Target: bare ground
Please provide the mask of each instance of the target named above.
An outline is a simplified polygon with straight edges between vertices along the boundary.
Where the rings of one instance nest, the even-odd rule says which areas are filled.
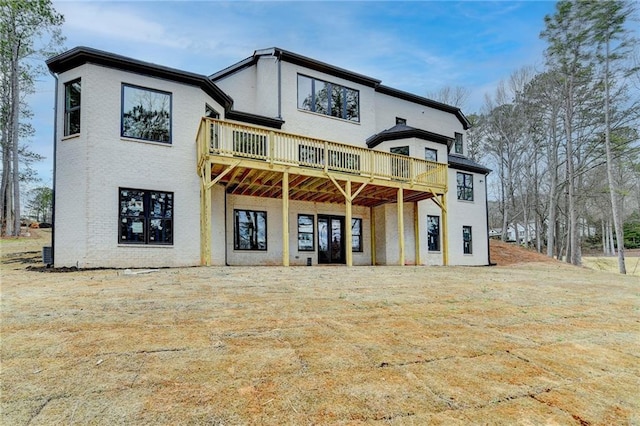
[[[59,273],[26,269],[39,266],[40,249],[49,234],[42,230],[39,237],[1,243],[2,259],[0,423],[9,425],[92,424],[294,425],[311,424],[387,424],[400,425],[513,424],[640,425],[640,280],[549,261],[531,263],[502,249],[502,254],[516,261],[489,268],[439,267],[320,267],[184,268],[129,275],[115,269]]]

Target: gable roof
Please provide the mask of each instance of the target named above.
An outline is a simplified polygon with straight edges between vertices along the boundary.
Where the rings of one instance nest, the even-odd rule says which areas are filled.
[[[453,114],[457,117],[465,130],[470,127],[470,123],[466,117],[459,108],[406,92],[382,85],[380,80],[360,74],[310,58],[276,47],[266,49],[256,50],[253,55],[239,62],[209,76],[214,82],[247,68],[255,65],[260,57],[265,56],[273,56],[290,63],[340,78],[358,83],[373,88],[377,92],[411,102]]]
[[[86,63],[90,63],[103,66],[195,86],[200,88],[225,108],[226,114],[235,117],[235,119],[261,125],[280,129],[284,122],[279,119],[265,117],[233,110],[233,99],[225,93],[211,80],[206,76],[139,60],[88,47],[78,46],[45,61],[50,71],[57,73],[64,72],[82,65]]]
[[[379,133],[369,137],[366,141],[368,147],[372,148],[383,142],[388,141],[411,138],[416,138],[444,144],[446,144],[449,149],[454,140],[446,136],[419,129],[403,124],[398,124],[391,128],[384,130]]]

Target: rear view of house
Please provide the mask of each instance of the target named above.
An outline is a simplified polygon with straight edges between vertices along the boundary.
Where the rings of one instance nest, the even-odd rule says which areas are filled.
[[[54,265],[86,267],[146,267],[208,265],[298,265],[335,264],[358,265],[488,265],[486,178],[489,170],[465,157],[465,132],[470,125],[460,109],[382,85],[378,80],[277,48],[256,51],[251,57],[207,77],[80,46],[48,60],[47,65],[57,77],[56,99]]]

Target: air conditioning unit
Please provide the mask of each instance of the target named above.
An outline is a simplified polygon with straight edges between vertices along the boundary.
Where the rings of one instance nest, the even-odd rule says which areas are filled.
[[[44,264],[48,267],[52,265],[53,263],[53,256],[52,247],[50,246],[44,246],[42,250],[42,260]]]

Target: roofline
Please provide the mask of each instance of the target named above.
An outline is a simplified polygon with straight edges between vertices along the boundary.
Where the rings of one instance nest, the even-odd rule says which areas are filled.
[[[369,148],[373,148],[383,142],[411,138],[416,138],[430,141],[447,145],[448,149],[455,140],[446,136],[415,128],[410,128],[410,129],[387,133],[381,132],[367,139],[366,143]]]
[[[51,72],[58,74],[88,63],[118,69],[186,84],[199,87],[225,108],[225,116],[235,120],[280,129],[285,121],[233,110],[233,99],[219,88],[211,79],[206,76],[135,59],[84,46],[79,46],[46,60],[46,64]]]
[[[472,172],[479,173],[487,175],[493,171],[465,157],[461,157],[453,154],[449,154],[448,161],[449,166],[454,169],[459,170]],[[457,159],[461,159],[467,161],[464,163],[456,162]]]
[[[376,91],[384,94],[405,100],[453,114],[457,117],[465,130],[470,129],[471,124],[464,114],[462,112],[460,108],[449,105],[410,93],[382,85],[379,85],[376,89]]]
[[[439,102],[407,92],[392,88],[381,84],[381,80],[366,76],[307,57],[277,47],[273,47],[254,51],[253,55],[241,61],[211,75],[210,78],[214,81],[222,79],[251,66],[255,65],[261,56],[273,56],[285,61],[308,68],[313,70],[368,86],[373,88],[378,92],[401,99],[453,114],[457,117],[465,130],[469,129],[471,125],[469,121],[459,108]]]
[[[79,46],[46,60],[49,70],[55,73],[60,73],[87,63],[100,65],[178,82],[199,87],[217,101],[226,109],[230,109],[233,104],[233,99],[219,88],[206,76],[139,60],[84,46]]]

